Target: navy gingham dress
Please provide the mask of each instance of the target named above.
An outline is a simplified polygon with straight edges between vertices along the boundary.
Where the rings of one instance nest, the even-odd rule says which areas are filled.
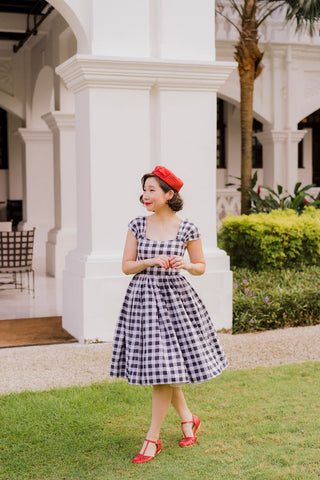
[[[170,269],[166,270],[159,266],[152,266],[135,275],[129,284],[122,307],[115,333],[110,373],[110,377],[125,377],[130,384],[141,385],[175,384],[184,383],[198,383],[216,377],[227,367],[228,362],[219,343],[212,321],[203,303],[196,292],[184,276],[178,270]],[[173,240],[157,241],[146,238],[146,216],[140,216],[129,222],[129,228],[138,240],[137,261],[160,255],[174,255],[183,256],[188,242],[199,238],[200,234],[196,226],[187,220],[181,220],[177,237]]]

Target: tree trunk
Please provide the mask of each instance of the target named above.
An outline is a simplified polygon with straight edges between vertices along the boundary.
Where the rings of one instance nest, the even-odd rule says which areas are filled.
[[[253,118],[253,102],[254,80],[258,76],[262,69],[261,61],[263,56],[258,47],[257,22],[256,16],[257,0],[245,0],[242,13],[241,22],[241,32],[238,44],[236,45],[235,58],[238,63],[238,68],[240,79],[241,103],[240,109],[241,119],[241,214],[248,214],[250,209],[251,204],[248,191],[251,183],[252,169],[252,140]]]
[[[241,131],[241,214],[248,214],[251,206],[251,203],[248,191],[250,187],[252,174],[252,142],[253,120],[253,103],[254,81],[254,64],[253,68],[247,69],[240,75],[240,92],[241,100],[240,109]]]

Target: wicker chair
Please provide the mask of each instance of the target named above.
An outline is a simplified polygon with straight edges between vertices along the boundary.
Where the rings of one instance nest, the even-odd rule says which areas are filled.
[[[33,299],[35,296],[35,278],[34,271],[32,267],[35,227],[33,230],[21,231],[12,231],[10,232],[0,231],[0,275],[6,276],[0,284],[1,288],[0,289],[5,289],[9,285],[13,285],[15,289],[26,290],[33,292]],[[24,286],[23,281],[23,274],[27,274],[27,286]],[[30,286],[30,281],[29,274],[32,273],[32,289]],[[10,274],[9,280],[8,278],[8,274]]]

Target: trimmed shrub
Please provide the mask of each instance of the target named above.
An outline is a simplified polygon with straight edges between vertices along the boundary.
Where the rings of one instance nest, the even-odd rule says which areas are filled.
[[[276,270],[271,273],[266,271],[257,273],[246,269],[233,268],[234,285],[233,290],[233,333],[237,333],[259,331],[290,327],[320,324],[320,267],[312,266],[299,270]]]
[[[219,247],[226,251],[230,258],[232,266],[248,268],[258,271],[279,268],[300,268],[304,265],[320,265],[320,210],[308,206],[300,216],[293,210],[287,209],[283,211],[275,210],[270,213],[263,213],[247,215],[243,215],[236,217],[231,215],[223,219],[221,229],[218,235]]]

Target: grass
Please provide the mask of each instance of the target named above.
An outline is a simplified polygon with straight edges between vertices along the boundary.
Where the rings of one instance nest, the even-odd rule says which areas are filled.
[[[319,395],[320,361],[278,367],[226,372],[215,380],[199,385],[190,385],[185,388],[185,394],[190,406],[202,420],[198,443],[191,447],[182,449],[177,446],[181,435],[179,423],[174,411],[170,409],[162,430],[163,450],[154,461],[144,465],[134,465],[130,461],[140,448],[149,424],[152,388],[148,387],[133,387],[122,381],[41,392],[28,392],[0,396],[0,480],[127,480],[188,479],[287,480],[314,479],[320,476],[319,438],[320,422],[320,408]]]
[[[320,290],[319,286],[320,266],[310,266],[297,270],[280,270],[257,272],[247,269],[233,267],[234,286],[233,291],[233,333],[268,330],[289,327],[313,325],[320,323]]]

